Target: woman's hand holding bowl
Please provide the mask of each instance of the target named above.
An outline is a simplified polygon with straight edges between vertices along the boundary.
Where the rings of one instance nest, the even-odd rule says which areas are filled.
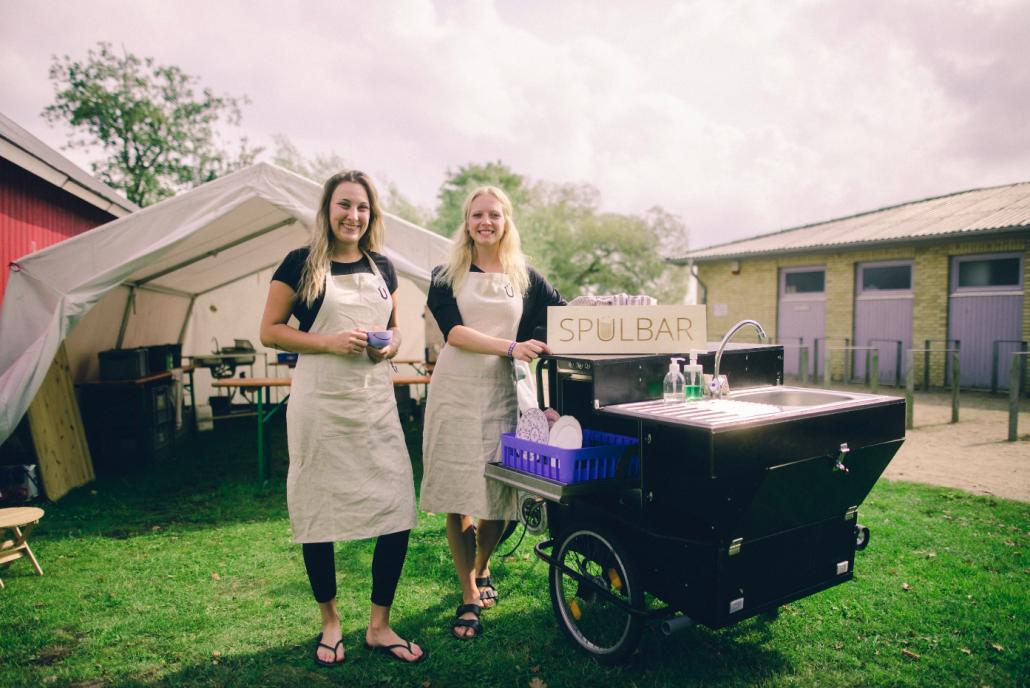
[[[358,328],[351,330],[345,330],[329,337],[327,348],[328,352],[341,355],[352,355],[359,354],[365,351],[368,345],[368,333],[363,329]]]

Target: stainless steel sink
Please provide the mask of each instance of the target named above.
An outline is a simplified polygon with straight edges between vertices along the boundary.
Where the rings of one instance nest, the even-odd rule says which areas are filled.
[[[771,405],[779,407],[802,408],[821,406],[859,401],[863,395],[827,390],[814,390],[805,388],[785,387],[775,387],[750,390],[744,390],[728,395],[729,399],[753,403]]]
[[[671,404],[656,400],[606,406],[606,411],[643,418],[654,418],[676,423],[710,428],[782,422],[790,419],[819,415],[836,414],[845,411],[900,401],[895,398],[879,395],[785,386],[768,386],[735,391],[722,398]]]

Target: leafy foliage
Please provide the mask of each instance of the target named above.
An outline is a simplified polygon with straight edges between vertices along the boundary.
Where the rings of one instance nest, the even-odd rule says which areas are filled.
[[[500,161],[481,164],[470,163],[461,167],[455,172],[449,172],[437,195],[439,203],[435,217],[429,227],[441,235],[451,237],[463,221],[462,206],[468,194],[478,187],[486,185],[497,186],[506,192],[517,210],[529,200],[529,191],[525,177],[514,172]]]
[[[246,137],[239,138],[235,153],[221,147],[216,129],[222,123],[237,127],[241,119],[241,105],[248,103],[246,97],[218,95],[208,88],[197,91],[198,79],[175,66],[156,65],[152,58],[141,58],[130,53],[114,54],[109,43],[100,42],[84,61],[54,57],[48,74],[55,88],[55,101],[41,113],[51,123],[67,122],[73,129],[67,148],[100,148],[107,158],[92,165],[93,174],[109,185],[124,192],[128,199],[143,207],[252,163],[261,148],[250,148]]]
[[[541,181],[534,183],[499,162],[464,165],[446,179],[438,195],[440,202],[432,228],[449,237],[460,224],[462,204],[468,193],[476,187],[487,184],[502,187],[512,200],[525,251],[533,264],[568,298],[581,294],[592,295],[623,292],[632,294],[645,293],[664,303],[678,303],[685,291],[687,274],[683,268],[667,264],[664,259],[671,248],[681,252],[686,245],[687,229],[680,219],[656,207],[641,216],[601,212],[599,190],[587,184],[558,184]]]
[[[350,167],[344,158],[334,151],[317,155],[313,158],[306,158],[285,134],[276,134],[272,136],[275,146],[273,157],[273,163],[307,178],[320,184],[333,175]]]

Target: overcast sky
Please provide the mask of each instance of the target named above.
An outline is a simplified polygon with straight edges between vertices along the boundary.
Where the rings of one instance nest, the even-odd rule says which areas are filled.
[[[431,208],[446,173],[465,163],[501,160],[530,179],[594,184],[606,210],[638,214],[656,204],[680,216],[691,229],[691,249],[969,188],[1030,180],[1030,0],[942,0],[634,2],[595,0],[454,1],[398,0],[280,2],[211,0],[123,1],[3,0],[0,4],[0,110],[56,149],[65,143],[67,131],[50,127],[38,114],[53,98],[47,72],[53,53],[80,58],[100,39],[165,64],[176,64],[217,91],[250,97],[242,125],[252,142],[272,148],[271,135],[284,133],[306,154],[337,152],[350,164],[396,183],[409,199]],[[84,166],[89,161],[78,151],[65,154]]]

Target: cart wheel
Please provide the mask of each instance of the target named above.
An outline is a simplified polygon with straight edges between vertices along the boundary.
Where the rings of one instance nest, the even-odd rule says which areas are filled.
[[[549,579],[552,604],[560,626],[574,644],[603,664],[614,664],[624,661],[634,652],[639,642],[644,624],[643,615],[632,613],[609,597],[605,593],[635,609],[643,609],[642,584],[630,555],[618,540],[603,530],[585,527],[572,529],[562,536],[554,552],[555,565],[550,568]],[[590,582],[580,581],[563,571],[562,566],[580,574]]]

